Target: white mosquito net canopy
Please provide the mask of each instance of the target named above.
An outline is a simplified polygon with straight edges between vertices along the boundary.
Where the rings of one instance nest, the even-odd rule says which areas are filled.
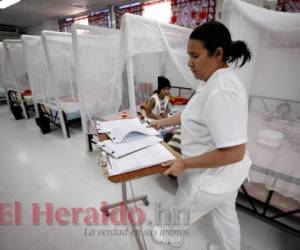
[[[233,40],[242,40],[246,41],[252,53],[252,60],[241,69],[239,73],[250,95],[258,95],[282,98],[299,101],[300,99],[300,86],[299,82],[300,54],[300,15],[293,13],[285,13],[265,9],[237,0],[228,0],[224,3],[223,14],[223,22],[230,30]]]
[[[224,3],[223,12],[223,23],[229,28],[233,40],[242,40],[247,43],[252,53],[252,61],[237,71],[249,94],[249,137],[248,146],[253,162],[251,176],[253,181],[263,183],[270,189],[275,190],[287,196],[300,200],[300,170],[299,166],[300,156],[300,76],[299,72],[300,66],[300,14],[285,13],[268,10],[236,0],[228,0]]]
[[[74,48],[74,54],[78,89],[79,93],[81,114],[83,131],[85,133],[95,134],[96,133],[93,121],[101,119],[106,116],[118,112],[122,104],[122,92],[123,90],[122,81],[118,79],[116,72],[120,38],[120,31],[118,30],[103,28],[99,27],[76,24],[72,26],[72,33]]]
[[[3,92],[4,90],[4,61],[5,57],[4,50],[2,42],[0,42],[0,87]]]
[[[160,23],[155,20],[129,14],[125,14],[122,18],[121,32],[119,31],[96,27],[80,25],[77,24],[73,25],[73,35],[74,51],[77,80],[81,104],[81,111],[87,114],[87,120],[94,120],[121,111],[130,109],[131,116],[136,116],[136,107],[149,98],[157,87],[157,77],[163,75],[168,78],[173,86],[189,88],[193,89],[197,88],[200,82],[196,80],[187,65],[188,61],[187,48],[187,44],[189,36],[192,30],[173,25]],[[83,131],[88,132],[87,126]],[[82,124],[89,124],[87,121]]]
[[[3,42],[5,53],[5,66],[4,70],[5,82],[5,86],[8,91],[10,89],[15,90],[20,94],[23,91],[30,88],[25,62],[21,40],[4,40]]]
[[[35,104],[42,103],[51,103],[51,96],[53,100],[53,96],[52,92],[49,72],[47,66],[46,58],[43,43],[41,36],[35,36],[23,35],[21,38],[23,46],[26,65],[28,76],[30,81],[30,85],[32,92],[32,96]]]
[[[51,83],[53,91],[52,94],[55,96],[50,96],[57,101],[57,105],[62,106],[62,109],[66,108],[66,112],[71,111],[67,109],[64,104],[69,102],[71,110],[72,108],[71,102],[74,104],[73,109],[79,109],[79,107],[76,103],[78,102],[77,85],[76,87],[75,76],[74,63],[72,41],[71,34],[61,32],[47,31],[42,31],[42,37],[46,55],[47,65],[49,71]]]
[[[153,19],[130,14],[126,14],[122,17],[121,32],[121,40],[119,56],[119,72],[126,71],[129,90],[129,97],[131,111],[134,112],[135,105],[139,105],[151,96],[152,92],[157,89],[157,77],[162,75],[166,77],[170,80],[172,86],[196,89],[200,82],[196,80],[188,67],[187,43],[192,30],[174,25],[159,22]],[[132,85],[135,89],[130,89]]]
[[[58,111],[59,118],[63,133],[66,138],[69,137],[66,124],[67,121],[80,118],[80,111],[77,88],[75,78],[73,50],[72,39],[71,34],[67,33],[50,31],[42,31],[42,37],[48,69],[50,77],[50,91],[49,91],[51,103],[50,107],[52,111]]]
[[[28,76],[26,68],[23,50],[21,40],[4,40],[3,43],[5,55],[4,63],[4,86],[6,94],[9,90],[13,90],[17,92],[18,99],[22,108],[26,120],[28,117],[25,105],[31,102],[31,98],[28,98],[27,101],[23,97],[22,99],[21,93],[25,90],[30,89]],[[10,102],[9,103],[10,106]]]

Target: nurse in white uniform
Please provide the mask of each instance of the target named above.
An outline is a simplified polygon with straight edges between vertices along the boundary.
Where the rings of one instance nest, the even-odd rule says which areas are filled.
[[[195,94],[182,113],[174,117],[153,121],[152,126],[160,128],[181,123],[181,141],[182,159],[164,164],[170,167],[165,171],[166,175],[173,175],[178,177],[179,186],[174,201],[174,208],[185,208],[189,210],[189,224],[193,223],[209,212],[212,216],[213,225],[219,239],[220,245],[216,248],[209,249],[240,250],[240,229],[235,207],[235,203],[239,187],[247,177],[251,163],[246,151],[248,108],[247,94],[242,83],[231,68],[229,68],[228,63],[236,62],[241,67],[252,57],[246,44],[242,41],[232,41],[229,30],[222,24],[218,22],[208,22],[196,28],[190,36],[188,44],[189,60],[188,64],[196,79],[203,81],[199,86]],[[155,227],[154,240],[164,243],[180,246],[178,239],[170,237],[163,237],[158,233],[161,228]]]

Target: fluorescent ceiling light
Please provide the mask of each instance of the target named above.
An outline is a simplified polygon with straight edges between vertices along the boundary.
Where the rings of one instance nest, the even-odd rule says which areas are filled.
[[[21,1],[22,0],[4,0],[0,1],[0,9],[4,9]]]
[[[71,5],[76,8],[82,9],[87,7],[88,6],[79,2],[74,2],[76,3],[72,3]]]

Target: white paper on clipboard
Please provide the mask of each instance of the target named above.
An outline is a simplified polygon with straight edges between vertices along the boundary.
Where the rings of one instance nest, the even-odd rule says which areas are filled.
[[[160,164],[171,160],[175,160],[175,157],[162,145],[159,143],[152,146],[145,148],[133,153],[118,159],[114,159],[114,158],[108,155],[108,165],[109,163],[108,171],[110,176],[112,176],[148,167]]]
[[[150,128],[140,122],[138,118],[134,118],[132,119],[128,119],[109,121],[101,122],[97,121],[97,127],[98,133],[103,133],[107,134],[114,143],[119,143],[127,141],[131,141],[135,138],[136,134],[141,134],[151,136],[155,136],[159,135],[159,132],[153,128]]]
[[[115,143],[110,140],[107,140],[102,142],[98,142],[98,146],[104,151],[109,154],[114,158],[119,158],[142,149],[153,145],[158,143],[162,141],[162,139],[158,137],[154,136],[151,136],[137,135],[135,139],[131,141],[119,143]]]

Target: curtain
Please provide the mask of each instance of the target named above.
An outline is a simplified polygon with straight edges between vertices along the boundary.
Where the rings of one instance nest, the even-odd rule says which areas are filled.
[[[122,15],[126,13],[129,13],[138,15],[142,15],[143,7],[143,5],[141,4],[133,4],[131,5],[126,5],[125,7],[123,6],[119,6],[115,8],[116,20],[116,25],[117,29],[120,29],[121,19]]]
[[[172,5],[172,12],[171,23],[186,27],[193,28],[201,24],[215,19],[215,14],[216,0],[172,0],[171,7]]]
[[[279,0],[277,1],[276,10],[278,11],[289,12],[296,13],[300,13],[300,0]]]

